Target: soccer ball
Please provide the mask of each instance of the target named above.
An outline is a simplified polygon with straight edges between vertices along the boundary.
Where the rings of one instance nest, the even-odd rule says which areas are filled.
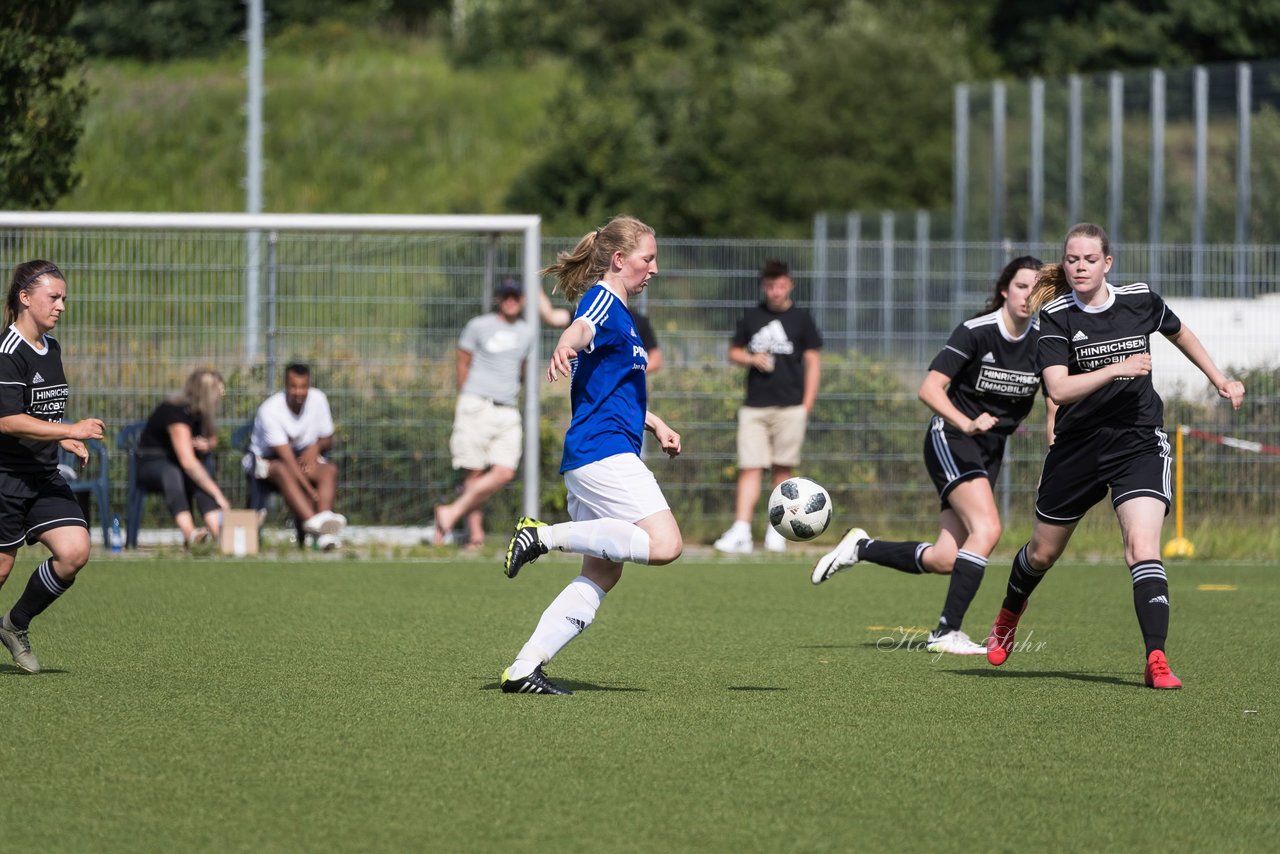
[[[797,542],[812,540],[823,533],[828,526],[832,517],[832,504],[829,494],[822,486],[811,480],[801,477],[794,477],[781,482],[771,493],[768,504],[768,514],[770,523],[775,530],[786,539]]]

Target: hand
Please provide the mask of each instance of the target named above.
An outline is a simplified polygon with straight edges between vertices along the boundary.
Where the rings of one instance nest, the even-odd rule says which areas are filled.
[[[1225,380],[1223,384],[1217,388],[1220,397],[1230,400],[1234,410],[1239,410],[1242,404],[1245,393],[1245,389],[1241,381],[1235,380]]]
[[[664,424],[654,431],[655,437],[659,443],[660,447],[669,457],[673,458],[677,456],[681,453],[681,435]]]
[[[558,376],[571,377],[571,360],[576,358],[577,352],[567,345],[558,345],[553,351],[549,363],[547,374],[548,382],[555,382]]]
[[[70,427],[70,434],[67,438],[75,440],[96,439],[100,440],[104,438],[104,430],[105,426],[103,420],[96,418],[91,418],[80,421]]]
[[[998,421],[996,417],[988,413],[984,412],[974,419],[970,419],[963,432],[967,435],[971,436],[980,433],[984,433],[994,428]]]
[[[87,448],[84,443],[73,439],[64,439],[59,442],[60,447],[76,456],[80,462],[80,468],[84,468],[87,464],[89,459],[89,454]]]
[[[207,437],[201,436],[192,436],[192,443],[193,449],[199,454],[206,454],[211,450],[212,446],[210,441]]]
[[[772,352],[757,352],[748,354],[748,361],[750,366],[763,373],[770,373],[774,370],[775,364],[775,358]]]
[[[1118,377],[1132,378],[1150,375],[1152,368],[1152,359],[1150,353],[1134,353],[1119,363],[1115,363]]]

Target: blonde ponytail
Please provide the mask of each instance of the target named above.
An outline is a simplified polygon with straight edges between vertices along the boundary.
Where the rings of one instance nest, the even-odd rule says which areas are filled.
[[[619,215],[608,221],[605,225],[586,234],[571,251],[558,253],[556,263],[542,270],[541,275],[556,277],[557,283],[552,292],[558,291],[570,302],[578,300],[587,289],[601,279],[610,268],[611,260],[615,252],[629,253],[638,245],[643,236],[655,234],[652,228],[634,217]]]

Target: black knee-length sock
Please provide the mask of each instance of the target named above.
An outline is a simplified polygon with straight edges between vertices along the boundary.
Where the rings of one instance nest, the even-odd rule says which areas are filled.
[[[1043,578],[1047,570],[1038,572],[1031,567],[1026,557],[1026,544],[1019,551],[1014,559],[1003,603],[1004,608],[1018,614],[1027,600]]]
[[[1129,566],[1133,582],[1134,605],[1148,655],[1155,650],[1164,650],[1168,634],[1170,607],[1168,582],[1162,560],[1148,560]]]
[[[52,569],[52,559],[47,559],[38,566],[29,579],[24,591],[9,611],[10,620],[16,629],[22,630],[27,629],[32,619],[41,613],[58,598],[66,592],[73,583],[75,579],[60,579]]]
[[[959,630],[964,617],[982,581],[987,563],[987,558],[961,549],[957,555],[950,578],[948,591],[938,626],[939,633]]]
[[[890,542],[872,539],[860,543],[858,559],[902,571],[909,574],[922,574],[926,571],[920,561],[923,552],[932,544],[923,542],[912,541]]]

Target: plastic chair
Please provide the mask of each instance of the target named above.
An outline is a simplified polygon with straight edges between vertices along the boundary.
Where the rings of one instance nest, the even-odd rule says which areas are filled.
[[[137,549],[138,533],[143,512],[145,499],[149,491],[139,485],[137,479],[137,445],[146,422],[138,421],[125,424],[117,434],[116,443],[118,450],[127,454],[128,464],[126,511],[126,527],[125,548]],[[203,462],[207,470],[213,475],[215,460],[211,453],[205,457]]]
[[[263,515],[269,508],[272,496],[279,492],[271,482],[255,477],[252,471],[246,470],[245,474],[247,485],[247,507]],[[231,438],[231,447],[247,454],[254,421],[250,421],[235,430]],[[296,540],[299,548],[305,549],[307,540],[301,519],[290,510],[290,514],[294,524]]]
[[[116,448],[127,455],[126,531],[125,548],[137,549],[137,538],[142,512],[145,492],[139,489],[137,483],[137,465],[136,450],[140,435],[145,426],[145,422],[140,421],[129,423],[123,426],[116,437]]]
[[[80,477],[81,469],[79,460],[73,453],[59,447],[58,454],[58,463],[70,488],[73,493],[90,493],[94,496],[101,525],[104,546],[110,547],[110,527],[112,515],[109,504],[109,480],[108,457],[106,447],[99,441],[92,438],[83,441],[92,457],[91,467],[87,470],[95,472],[95,476],[91,478]]]

